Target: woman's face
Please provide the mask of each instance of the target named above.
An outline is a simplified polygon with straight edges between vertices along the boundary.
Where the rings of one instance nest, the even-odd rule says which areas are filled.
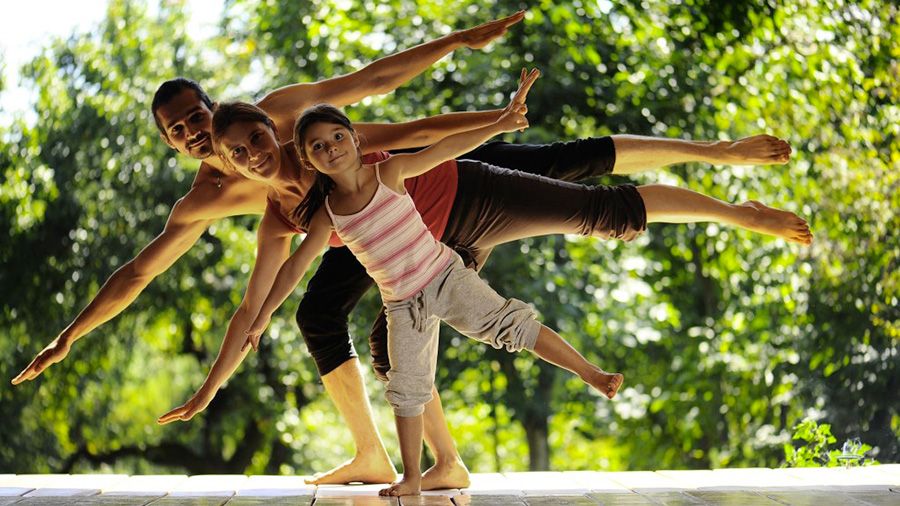
[[[225,160],[243,175],[251,179],[262,181],[269,181],[277,175],[280,164],[281,150],[275,133],[271,127],[261,122],[238,122],[229,126],[221,137],[217,140],[221,153]]]
[[[331,174],[358,166],[358,140],[349,129],[339,124],[323,122],[313,124],[307,128],[302,142],[306,160],[313,165],[315,169],[326,174]]]

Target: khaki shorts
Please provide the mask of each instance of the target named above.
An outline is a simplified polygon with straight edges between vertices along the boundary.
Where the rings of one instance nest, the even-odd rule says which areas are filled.
[[[459,256],[454,253],[452,262],[420,292],[406,300],[386,303],[388,335],[388,353],[392,369],[387,374],[386,398],[397,416],[410,417],[420,415],[424,410],[424,405],[431,400],[436,366],[440,322],[444,321],[461,333],[473,339],[513,352],[524,349],[533,350],[541,326],[532,307],[520,300],[502,298],[473,270],[465,268]]]

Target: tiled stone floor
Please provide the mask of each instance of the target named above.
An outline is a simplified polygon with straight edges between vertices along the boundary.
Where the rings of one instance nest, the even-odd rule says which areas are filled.
[[[815,506],[900,506],[900,463],[862,468],[794,469],[733,469],[686,471],[596,472],[474,474],[470,488],[429,492],[417,497],[381,498],[376,495],[382,485],[318,486],[305,485],[303,477],[220,475],[186,476],[178,475],[146,476],[106,475],[22,475],[0,474],[0,506],[71,505],[161,506],[172,505],[208,506],[293,505],[336,506],[366,505],[391,506],[479,506],[483,505],[538,506],[656,505]]]

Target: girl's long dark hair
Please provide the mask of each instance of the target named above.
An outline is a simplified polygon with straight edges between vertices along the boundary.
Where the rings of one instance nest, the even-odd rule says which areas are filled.
[[[303,164],[309,164],[305,151],[304,142],[307,129],[315,124],[324,122],[339,125],[348,129],[351,133],[355,132],[349,119],[337,108],[329,104],[317,104],[305,110],[296,121],[293,132],[294,145]],[[326,198],[334,188],[335,183],[329,176],[317,171],[314,183],[304,198],[292,212],[293,217],[299,222],[301,228],[308,229],[313,216],[324,203]]]

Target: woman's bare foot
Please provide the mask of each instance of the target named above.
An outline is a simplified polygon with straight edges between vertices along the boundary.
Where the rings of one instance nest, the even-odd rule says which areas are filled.
[[[397,479],[396,472],[386,453],[380,451],[381,455],[367,454],[358,454],[352,459],[329,471],[316,474],[311,478],[304,481],[308,484],[322,485],[327,484],[346,484],[354,482],[371,483],[390,483]]]
[[[613,399],[619,389],[622,385],[624,380],[623,374],[619,373],[608,373],[599,368],[595,369],[581,379],[609,399]]]
[[[471,485],[469,472],[464,463],[457,458],[452,461],[446,462],[437,462],[423,474],[421,485],[421,490],[453,489],[458,488],[465,488]]]
[[[399,496],[420,495],[421,491],[421,477],[411,478],[404,476],[402,479],[392,484],[391,486],[379,491],[379,496]]]
[[[811,244],[813,236],[806,221],[792,212],[776,209],[765,205],[758,201],[750,200],[737,207],[748,210],[741,225],[746,229],[761,233],[783,238],[787,241],[807,245]]]
[[[712,163],[726,163],[738,165],[755,165],[784,164],[789,161],[792,150],[787,142],[774,136],[762,134],[744,138],[736,141],[726,141],[715,145],[721,147],[716,158]]]

